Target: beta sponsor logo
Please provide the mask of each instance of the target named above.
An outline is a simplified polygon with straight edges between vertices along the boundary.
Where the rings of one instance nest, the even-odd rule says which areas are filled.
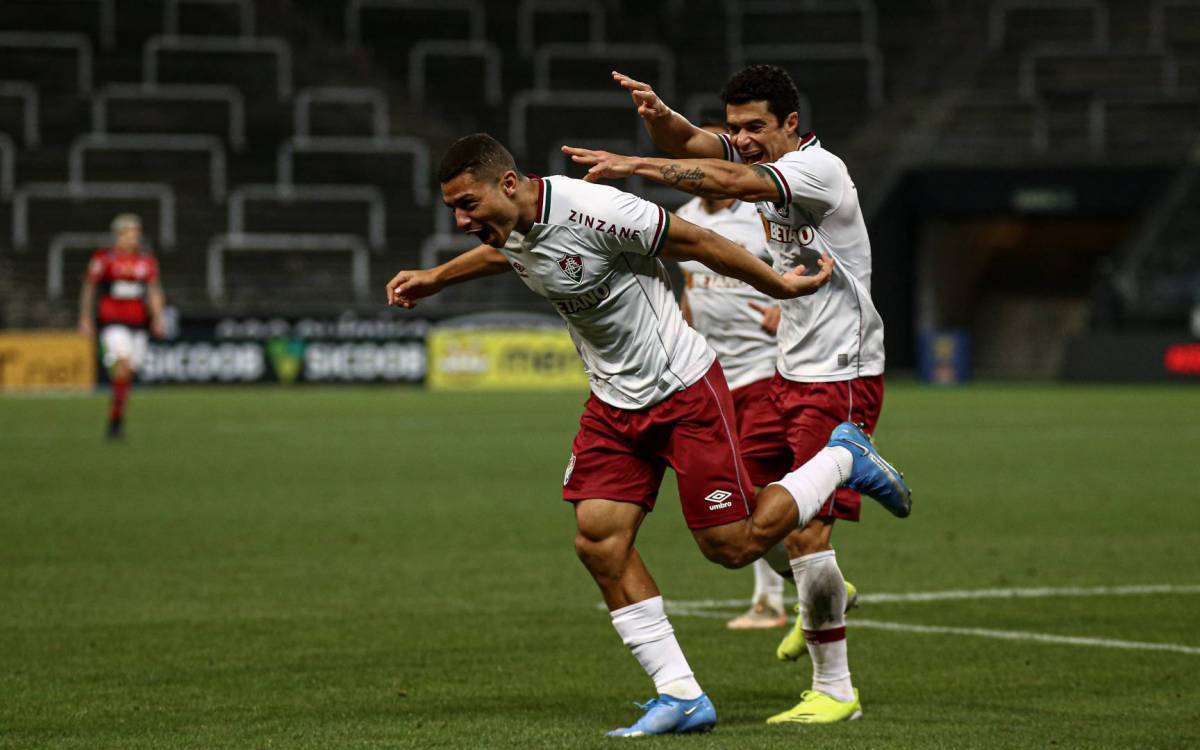
[[[731,507],[732,502],[728,499],[732,497],[733,492],[722,490],[717,490],[705,497],[705,501],[709,503],[709,511],[715,511]]]
[[[640,237],[640,230],[620,226],[615,223],[594,217],[583,212],[571,209],[569,220],[587,228],[591,228],[603,233],[613,235],[623,239],[632,239]]]
[[[798,244],[807,247],[815,238],[815,231],[811,225],[806,224],[799,227],[793,227],[775,222],[768,221],[768,236],[770,240],[786,244]]]
[[[602,283],[591,290],[571,298],[551,300],[553,304],[560,313],[564,315],[574,314],[594,308],[611,295],[611,287],[606,283]]]

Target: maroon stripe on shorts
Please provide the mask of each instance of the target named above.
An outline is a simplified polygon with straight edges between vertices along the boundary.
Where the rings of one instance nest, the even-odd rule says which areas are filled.
[[[806,641],[813,643],[821,644],[845,640],[846,634],[846,630],[844,626],[825,630],[803,630]]]

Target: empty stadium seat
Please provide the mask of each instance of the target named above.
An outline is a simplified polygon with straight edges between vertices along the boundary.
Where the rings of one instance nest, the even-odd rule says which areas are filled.
[[[239,186],[229,193],[227,221],[229,234],[293,231],[353,234],[364,237],[375,251],[383,251],[386,241],[386,204],[382,191],[371,185],[248,184]],[[349,205],[367,209],[361,213],[346,213]],[[248,211],[248,204],[257,206]]]
[[[602,4],[585,0],[521,0],[517,12],[517,48],[523,57],[530,57],[539,45],[555,42],[582,42],[595,45],[603,44],[606,34],[606,13]]]
[[[118,132],[213,134],[223,137],[231,150],[242,151],[246,142],[245,105],[241,92],[236,87],[214,84],[162,84],[151,86],[136,84],[109,84],[93,95],[91,114],[93,132],[100,134]]]

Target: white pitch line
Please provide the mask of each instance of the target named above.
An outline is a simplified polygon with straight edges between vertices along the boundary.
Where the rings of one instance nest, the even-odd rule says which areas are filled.
[[[1127,641],[1122,640],[1058,635],[1034,632],[939,626],[932,626],[851,618],[846,621],[848,626],[917,633],[963,635],[1008,640],[1031,641],[1064,645],[1087,646],[1133,650],[1163,651],[1200,656],[1200,647],[1187,646],[1181,644]]]
[[[965,590],[949,590],[918,592],[872,593],[860,593],[860,603],[919,603],[954,600],[1072,597],[1120,596],[1163,594],[1200,594],[1200,585],[1155,584],[1151,585],[1139,585],[1076,587],[997,588]],[[733,608],[746,606],[747,598],[737,599],[681,600],[667,600],[667,607],[691,609]]]

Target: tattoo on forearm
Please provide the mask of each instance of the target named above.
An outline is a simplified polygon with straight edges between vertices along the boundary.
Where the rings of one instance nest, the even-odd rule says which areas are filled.
[[[697,167],[685,170],[674,164],[669,164],[661,167],[661,173],[664,179],[673,187],[678,187],[681,182],[686,182],[695,183],[690,187],[697,187],[702,183],[706,176],[705,172],[701,169]]]

